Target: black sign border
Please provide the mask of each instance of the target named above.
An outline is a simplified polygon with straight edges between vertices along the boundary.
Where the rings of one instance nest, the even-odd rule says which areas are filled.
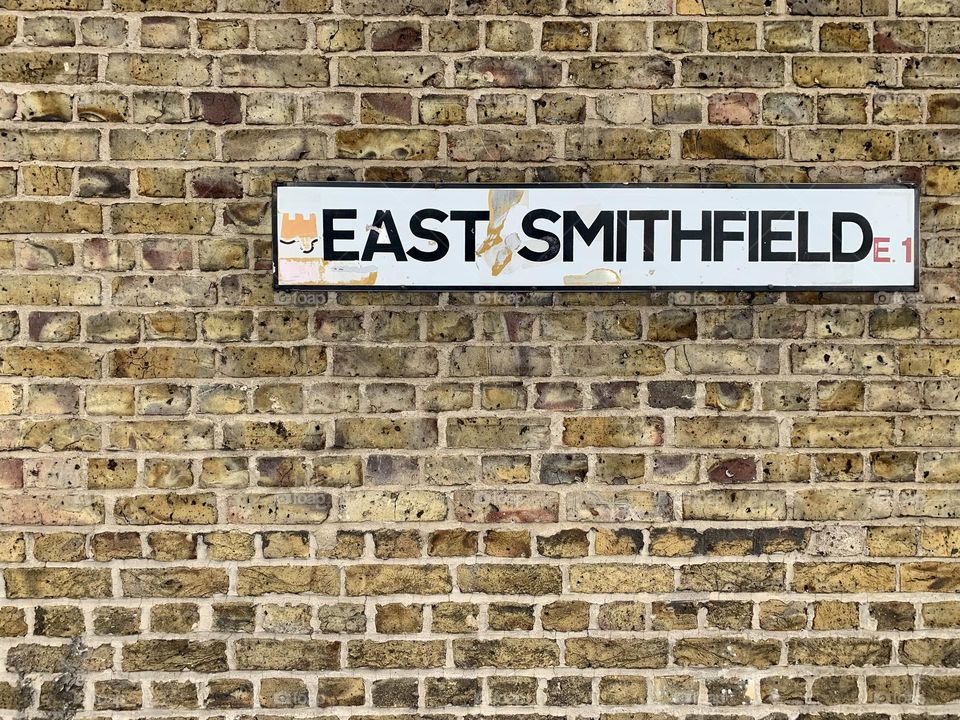
[[[667,292],[916,292],[920,290],[920,191],[917,183],[822,183],[781,184],[777,183],[490,183],[444,183],[336,181],[273,181],[271,195],[272,257],[272,286],[275,291],[300,292],[520,292],[597,292],[642,293]],[[775,286],[709,286],[705,285],[665,286],[593,286],[587,285],[567,286],[489,286],[351,285],[280,285],[278,271],[278,231],[277,194],[279,187],[367,187],[371,186],[416,189],[468,188],[473,189],[524,188],[569,189],[573,188],[706,189],[808,190],[813,189],[910,189],[914,191],[915,221],[913,246],[914,269],[914,284],[907,286],[883,286],[869,285],[847,286]]]

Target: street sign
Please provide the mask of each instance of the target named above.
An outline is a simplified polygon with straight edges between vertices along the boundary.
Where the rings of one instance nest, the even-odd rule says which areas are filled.
[[[677,289],[752,290],[914,290],[918,288],[918,189],[904,185],[488,185],[424,185],[334,182],[330,183],[280,183],[274,187],[273,228],[275,285],[278,289],[395,290],[603,290],[636,291]]]

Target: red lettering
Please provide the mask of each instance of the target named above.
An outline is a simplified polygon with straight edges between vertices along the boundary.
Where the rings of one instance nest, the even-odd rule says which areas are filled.
[[[874,240],[873,257],[873,261],[879,263],[886,263],[891,262],[891,258],[889,256],[889,246],[890,238],[876,236]]]

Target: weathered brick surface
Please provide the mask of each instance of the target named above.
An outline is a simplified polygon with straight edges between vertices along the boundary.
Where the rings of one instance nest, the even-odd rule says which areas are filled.
[[[516,720],[948,720],[960,701],[960,211],[960,1],[933,0],[0,0],[0,717],[21,720],[133,719]],[[399,294],[273,292],[269,274],[269,195],[274,179],[447,182],[915,182],[923,190],[920,293]]]

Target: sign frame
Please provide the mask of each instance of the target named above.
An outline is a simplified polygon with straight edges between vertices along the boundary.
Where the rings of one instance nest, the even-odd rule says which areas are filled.
[[[271,190],[272,266],[272,288],[279,292],[501,292],[507,293],[530,292],[598,293],[713,292],[916,292],[920,290],[920,189],[917,183],[749,183],[460,183],[422,182],[306,181],[273,181]],[[914,196],[914,227],[913,240],[914,276],[912,285],[853,285],[849,286],[769,285],[741,286],[709,285],[662,286],[558,285],[523,286],[479,285],[460,286],[448,285],[429,286],[419,285],[281,285],[279,281],[278,189],[282,187],[371,187],[383,188],[434,189],[452,188],[477,190],[507,188],[532,189],[618,188],[655,189],[778,189],[783,190],[910,189]]]

